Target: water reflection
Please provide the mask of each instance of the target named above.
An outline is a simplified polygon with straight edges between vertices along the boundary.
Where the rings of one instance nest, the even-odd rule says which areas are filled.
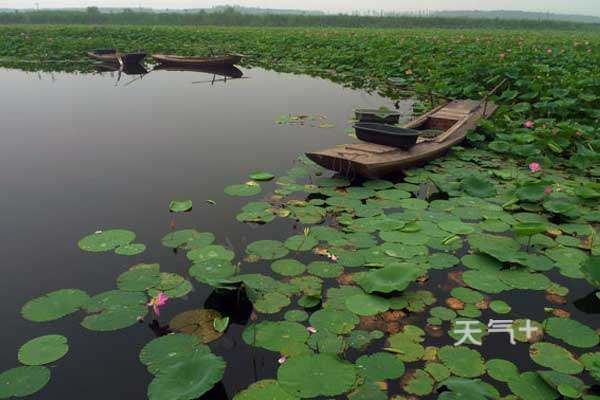
[[[600,314],[600,300],[595,291],[586,296],[574,301],[573,303],[576,308],[581,311],[588,314]]]

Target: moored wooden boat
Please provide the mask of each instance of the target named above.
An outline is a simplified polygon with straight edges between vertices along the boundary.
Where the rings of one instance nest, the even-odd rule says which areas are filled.
[[[404,126],[404,128],[418,130],[424,132],[440,131],[440,134],[433,137],[419,137],[416,144],[408,150],[372,143],[365,143],[347,144],[305,154],[309,159],[326,168],[346,175],[376,178],[396,174],[405,169],[424,164],[443,155],[453,146],[461,142],[465,137],[468,131],[474,128],[479,119],[488,117],[494,113],[498,107],[494,104],[481,101],[465,100],[456,100],[434,109]]]
[[[151,57],[159,64],[172,66],[217,67],[232,66],[239,63],[243,57],[241,54],[228,54],[220,56],[201,57],[195,56],[185,56],[169,55],[155,54]]]
[[[122,53],[114,49],[97,49],[87,53],[88,56],[94,59],[102,62],[123,64],[127,65],[136,64],[140,63],[145,57],[147,53],[140,52]]]

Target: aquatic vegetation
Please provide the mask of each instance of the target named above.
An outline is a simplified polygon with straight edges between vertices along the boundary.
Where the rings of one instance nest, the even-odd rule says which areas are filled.
[[[193,205],[192,200],[186,199],[184,200],[172,200],[169,205],[169,210],[176,213],[187,212],[191,210],[192,210]]]
[[[151,298],[150,302],[147,303],[147,306],[152,307],[154,314],[157,318],[160,316],[160,308],[166,305],[168,300],[169,300],[169,296],[162,292],[159,292],[157,295]]]
[[[129,245],[135,238],[135,234],[131,231],[119,229],[110,229],[112,230],[98,231],[85,237],[78,242],[78,245],[82,250],[92,252],[105,252],[117,249],[122,246]]]
[[[75,289],[64,289],[49,293],[41,297],[29,301],[22,307],[21,312],[24,318],[31,321],[40,322],[50,321],[61,318],[77,311],[89,300],[89,295],[81,290]]]
[[[5,371],[0,374],[0,398],[23,397],[36,393],[40,390],[49,382],[51,373],[49,368],[42,366],[20,366]]]
[[[67,338],[61,335],[46,335],[31,340],[24,344],[18,351],[18,360],[23,364],[33,366],[48,364],[53,362],[63,357],[68,351],[69,347],[67,343]]]

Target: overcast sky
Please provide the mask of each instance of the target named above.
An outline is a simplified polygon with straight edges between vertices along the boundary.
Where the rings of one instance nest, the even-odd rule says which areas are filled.
[[[366,1],[348,0],[235,0],[231,1],[199,0],[38,0],[40,8],[97,6],[112,7],[138,7],[136,6],[159,8],[203,8],[217,5],[230,4],[267,8],[286,8],[320,10],[331,12],[347,12],[359,10],[411,11],[423,9],[440,10],[495,10],[502,9],[595,15],[600,16],[600,0],[370,0]],[[34,8],[37,0],[0,0],[0,8]]]

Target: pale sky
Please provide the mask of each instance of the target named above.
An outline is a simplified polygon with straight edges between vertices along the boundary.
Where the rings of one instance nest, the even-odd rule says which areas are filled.
[[[227,4],[267,8],[285,8],[315,10],[321,10],[329,12],[350,12],[356,10],[378,10],[403,12],[427,9],[436,10],[515,10],[594,15],[600,16],[600,0],[594,0],[367,0],[232,0],[138,0],[38,0],[39,8],[76,7],[96,6],[103,7],[132,7],[173,8],[202,8]],[[33,8],[36,4],[36,0],[0,0],[0,8]]]

